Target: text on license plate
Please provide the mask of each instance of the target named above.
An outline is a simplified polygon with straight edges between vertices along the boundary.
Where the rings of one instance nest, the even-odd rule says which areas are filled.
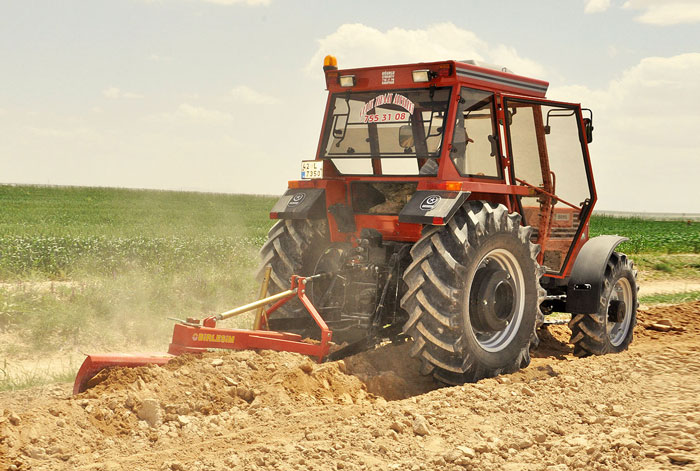
[[[301,176],[302,179],[318,179],[323,178],[323,161],[302,161]]]

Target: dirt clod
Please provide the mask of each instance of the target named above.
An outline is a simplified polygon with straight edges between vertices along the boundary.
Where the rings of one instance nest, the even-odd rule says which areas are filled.
[[[18,426],[21,422],[21,418],[15,413],[11,413],[9,416],[9,422],[13,425]]]
[[[672,330],[672,326],[670,325],[659,323],[654,323],[649,326],[649,329],[661,332],[668,332],[668,331]]]
[[[462,454],[465,458],[472,459],[476,458],[476,452],[471,448],[464,446],[457,446],[457,448]]]
[[[416,415],[412,425],[414,433],[421,436],[428,435],[430,432],[429,426],[427,421],[424,417],[420,415]]]
[[[150,427],[157,427],[160,423],[162,419],[162,415],[159,403],[156,399],[152,398],[148,398],[143,400],[141,404],[137,410],[137,415],[140,419],[145,421]]]
[[[668,458],[673,464],[682,466],[688,464],[695,462],[695,458],[687,454],[677,453],[672,453],[668,455]]]

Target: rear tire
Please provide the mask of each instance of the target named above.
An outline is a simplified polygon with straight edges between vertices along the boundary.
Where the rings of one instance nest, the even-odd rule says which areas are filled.
[[[515,371],[528,365],[530,361],[529,348],[537,343],[536,329],[544,319],[538,307],[545,294],[539,283],[543,270],[536,261],[539,247],[530,241],[531,228],[520,226],[521,216],[516,213],[509,214],[505,206],[482,202],[470,202],[457,212],[446,226],[428,227],[411,251],[413,261],[403,274],[407,289],[400,306],[410,314],[403,331],[413,338],[411,356],[421,359],[423,372],[446,384],[460,384]]]
[[[262,262],[257,276],[261,279],[267,264],[272,267],[268,291],[270,295],[290,289],[291,275],[309,276],[313,274],[317,261],[330,242],[327,222],[324,218],[317,220],[280,220],[268,231],[268,239],[260,251]],[[299,300],[292,300],[281,307],[271,315],[271,318],[290,317],[309,317]]]
[[[598,311],[594,314],[574,314],[569,324],[572,333],[570,342],[574,345],[574,355],[579,356],[600,355],[610,353],[618,353],[627,349],[633,338],[633,331],[636,324],[636,313],[638,306],[636,278],[637,274],[632,262],[625,254],[613,252],[605,270],[603,288]],[[618,313],[618,309],[625,313],[621,319]]]

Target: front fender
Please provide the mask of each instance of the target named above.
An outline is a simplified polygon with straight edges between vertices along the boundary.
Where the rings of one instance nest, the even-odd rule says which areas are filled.
[[[575,314],[590,314],[598,312],[600,300],[602,293],[606,267],[612,253],[619,244],[630,239],[621,236],[603,235],[589,239],[581,249],[573,266],[567,287],[566,311]]]

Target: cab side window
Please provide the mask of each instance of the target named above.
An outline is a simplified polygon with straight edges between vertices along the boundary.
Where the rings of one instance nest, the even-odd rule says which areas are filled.
[[[499,148],[496,128],[494,118],[494,102],[492,93],[462,87],[460,95],[460,99],[457,106],[457,114],[450,155],[457,169],[462,176],[469,176],[497,178],[501,177],[500,168],[498,164]]]

